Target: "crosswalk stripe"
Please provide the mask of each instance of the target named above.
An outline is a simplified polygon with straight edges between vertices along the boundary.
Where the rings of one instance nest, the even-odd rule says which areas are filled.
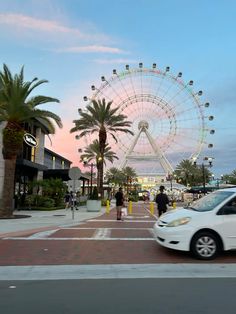
[[[103,240],[110,241],[124,241],[122,240],[131,241],[154,241],[154,239],[150,237],[151,238],[119,238],[101,237],[96,237],[90,238],[86,237],[76,238],[78,237],[66,238],[43,238],[45,237],[39,238],[20,237],[8,237],[6,238],[1,239],[4,240],[33,240],[31,241],[37,240],[56,241],[69,241],[67,240],[76,241],[84,240],[99,241]]]

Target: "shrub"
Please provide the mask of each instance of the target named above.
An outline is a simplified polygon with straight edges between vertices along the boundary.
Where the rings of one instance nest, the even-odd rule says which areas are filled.
[[[93,189],[92,193],[89,198],[91,200],[99,200],[98,191],[97,187],[95,186]]]

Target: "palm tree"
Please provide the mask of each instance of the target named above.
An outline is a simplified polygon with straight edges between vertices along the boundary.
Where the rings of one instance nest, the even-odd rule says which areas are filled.
[[[117,139],[115,133],[119,132],[123,132],[133,134],[133,133],[129,128],[133,122],[125,120],[128,118],[125,115],[118,113],[120,107],[112,107],[112,101],[106,103],[105,99],[101,100],[93,100],[90,104],[86,106],[86,111],[79,111],[81,118],[73,121],[75,125],[70,131],[71,133],[76,132],[80,132],[79,136],[80,138],[90,134],[98,133],[99,148],[98,173],[98,189],[103,197],[103,162],[104,156],[105,146],[107,142],[107,135],[110,134],[117,143]]]
[[[117,168],[116,167],[112,167],[106,171],[106,175],[108,183],[111,183],[115,185],[122,186],[124,184],[125,180],[125,176],[123,172]]]
[[[191,186],[199,184],[202,184],[204,180],[210,178],[211,176],[211,172],[207,169],[204,168],[204,174],[203,173],[202,167],[198,165],[196,166],[189,160],[185,159],[187,160],[183,160],[176,166],[176,170],[174,172],[175,176],[176,174],[177,179],[181,179],[181,183],[187,186],[189,185]],[[204,179],[203,176],[203,174],[204,175]]]
[[[99,162],[100,153],[99,144],[98,140],[96,139],[89,145],[84,149],[84,153],[83,153],[80,158],[83,162],[85,158],[88,162],[95,160],[97,165]],[[114,160],[119,158],[116,156],[116,154],[108,144],[105,144],[104,156],[104,160],[103,161],[105,166],[106,164],[106,160],[110,161],[112,164]]]
[[[98,171],[99,158],[100,156],[100,149],[98,140],[96,139],[88,146],[84,149],[84,153],[80,156],[81,161],[87,160],[85,161],[89,162],[95,160],[95,163]],[[118,158],[115,153],[115,152],[112,151],[111,147],[107,144],[105,144],[104,156],[103,161],[104,165],[106,165],[106,160],[107,160],[112,163],[113,163],[114,159],[118,159]],[[99,182],[96,183],[99,184]],[[98,176],[97,179],[98,181]]]
[[[131,167],[128,166],[124,168],[123,167],[122,171],[124,174],[126,179],[127,193],[128,195],[129,191],[129,189],[131,182],[132,184],[132,179],[137,177],[136,171]]]
[[[2,134],[3,140],[3,156],[5,163],[5,170],[3,186],[2,201],[0,208],[0,217],[12,217],[13,207],[12,201],[14,196],[14,179],[16,160],[18,154],[22,151],[24,130],[24,124],[40,126],[42,130],[45,134],[54,134],[55,132],[54,120],[58,127],[62,127],[62,123],[60,117],[50,111],[38,109],[38,106],[50,102],[59,102],[58,99],[40,95],[29,97],[33,90],[40,85],[49,81],[46,80],[39,80],[35,78],[31,81],[24,81],[24,68],[22,67],[19,74],[12,75],[8,67],[4,63],[3,69],[0,73],[0,122],[3,126]]]

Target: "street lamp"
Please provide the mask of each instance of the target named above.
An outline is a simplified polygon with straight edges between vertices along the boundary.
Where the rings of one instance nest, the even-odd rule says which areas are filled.
[[[170,181],[170,189],[172,192],[173,186],[172,182],[173,184],[173,178],[175,180],[176,179],[176,175],[170,174],[168,174],[166,178],[167,181]]]
[[[205,196],[206,192],[206,173],[205,169],[206,167],[208,168],[212,167],[212,163],[213,159],[212,157],[204,157],[203,161],[200,166],[201,166],[203,179],[203,192]],[[197,157],[193,158],[193,163],[196,167],[197,165],[197,158],[195,158]],[[208,164],[203,163],[205,162],[208,161]]]

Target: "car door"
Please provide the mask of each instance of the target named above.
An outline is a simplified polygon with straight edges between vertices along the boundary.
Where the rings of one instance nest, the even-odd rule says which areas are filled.
[[[226,248],[227,249],[231,249],[236,248],[236,197],[235,197],[224,205],[219,211],[217,215],[222,215],[223,219],[223,222],[220,227],[220,233],[225,242]]]

